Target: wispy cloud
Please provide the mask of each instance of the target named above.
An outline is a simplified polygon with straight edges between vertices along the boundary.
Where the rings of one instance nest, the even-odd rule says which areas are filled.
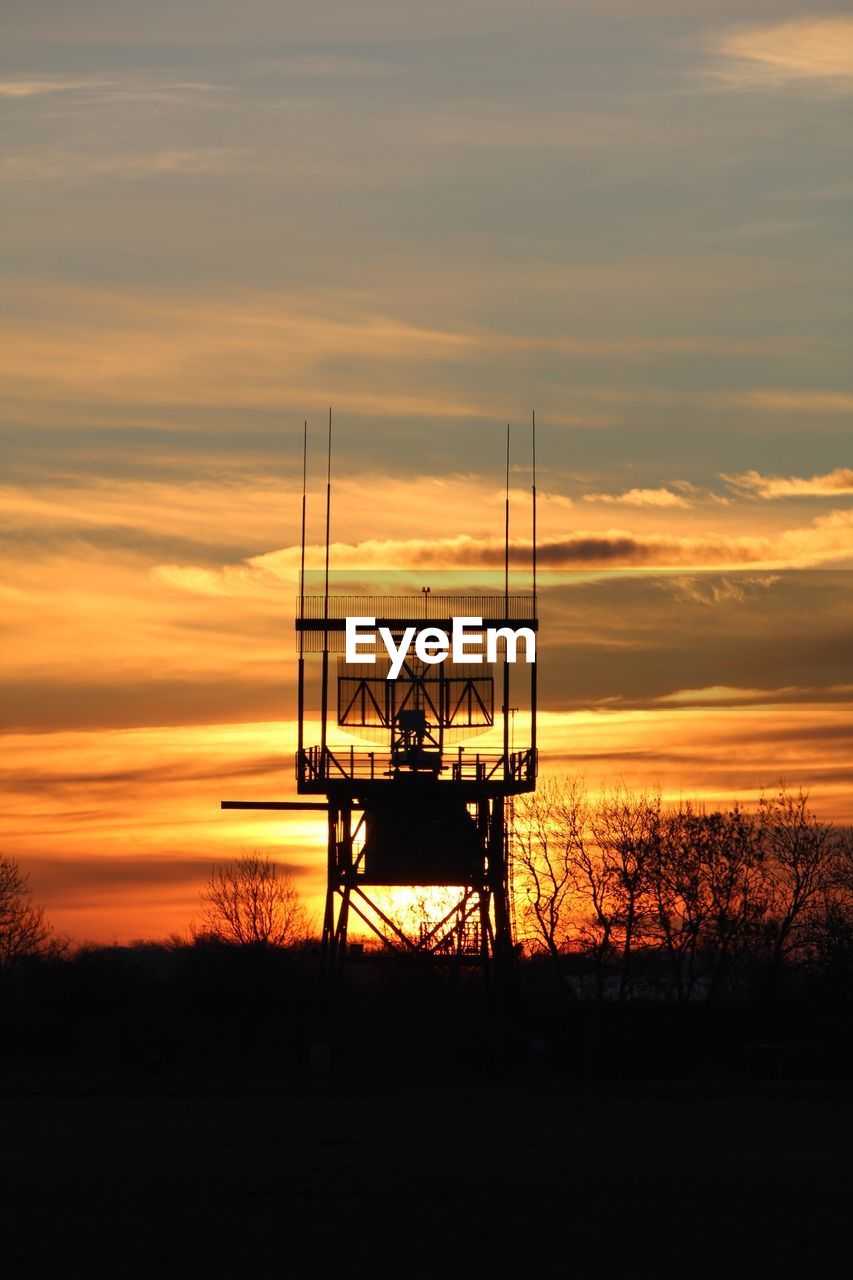
[[[806,685],[789,685],[769,688],[734,685],[715,685],[693,688],[681,688],[648,700],[647,706],[676,707],[684,709],[730,709],[752,707],[758,714],[762,711],[772,714],[774,708],[802,705],[815,707],[823,703],[850,703],[853,684],[820,686]],[[784,728],[774,730],[768,726],[753,735],[753,740],[762,741],[770,754],[772,750],[770,744],[774,738],[778,741],[794,740],[798,736]],[[832,736],[833,727],[838,738],[850,741],[853,736],[850,731],[830,726],[824,726],[824,732]],[[814,737],[819,731],[816,726],[811,732]]]
[[[100,81],[57,79],[19,79],[0,81],[0,98],[6,98],[21,99],[84,89],[89,89],[95,84],[104,84],[108,82]]]
[[[211,147],[192,150],[165,149],[113,155],[98,155],[90,152],[39,150],[5,156],[0,163],[0,176],[7,182],[60,182],[74,185],[94,179],[114,178],[131,180],[164,175],[220,174],[231,171],[239,165],[243,153],[235,149]]]
[[[632,507],[685,508],[689,506],[687,499],[682,495],[671,491],[665,487],[657,488],[633,488],[620,494],[594,493],[583,495],[585,502],[623,505]]]
[[[708,43],[722,61],[714,74],[725,83],[735,88],[760,89],[801,85],[819,85],[845,91],[853,91],[853,18],[846,16],[802,17],[773,25],[734,28],[714,35]]]
[[[186,80],[175,81],[158,78],[136,77],[113,78],[97,76],[77,78],[32,76],[0,80],[0,98],[17,99],[38,98],[63,94],[81,96],[100,101],[108,99],[114,102],[142,102],[166,104],[174,103],[193,95],[206,95],[227,91],[227,86],[207,82]]]
[[[752,408],[786,412],[802,412],[827,414],[846,413],[853,411],[853,394],[819,391],[805,391],[767,388],[751,390],[736,394],[731,398],[736,402]]]
[[[538,559],[542,565],[563,568],[588,566],[731,567],[758,566],[771,568],[804,566],[853,557],[853,511],[833,511],[806,527],[787,530],[775,537],[744,535],[729,536],[709,534],[702,537],[635,533],[616,529],[594,534],[579,533],[543,544]]]
[[[564,356],[642,361],[653,355],[690,358],[704,343],[643,334],[552,334],[541,338],[454,319],[451,324],[400,299],[353,291],[274,292],[242,289],[196,296],[165,288],[121,292],[28,284],[7,291],[10,318],[4,326],[0,363],[6,392],[19,424],[23,415],[38,415],[40,420],[83,425],[106,413],[112,428],[120,420],[136,425],[153,408],[207,406],[304,411],[306,405],[332,400],[354,414],[502,420],[516,392],[503,390],[494,375],[499,363],[507,384],[528,382],[533,363],[540,378],[543,355],[556,372]],[[189,178],[252,163],[241,153],[220,147],[191,151],[161,151],[123,156],[69,155],[51,152],[9,158],[5,170],[24,180],[55,177],[62,182]],[[547,384],[550,404],[537,406],[552,424],[599,428],[618,425],[637,401],[666,408],[673,395],[645,387],[639,391],[586,383],[564,396]],[[711,335],[709,350],[722,350]],[[677,483],[671,490],[691,496]]]
[[[732,577],[722,576],[690,575],[662,578],[658,585],[669,595],[677,600],[714,608],[731,603],[740,603],[754,599],[756,594],[773,588],[781,580],[778,574],[757,575],[741,573]]]
[[[263,75],[277,79],[289,80],[294,79],[327,82],[331,80],[368,79],[372,81],[397,77],[406,74],[398,63],[377,54],[370,56],[351,52],[329,51],[325,52],[299,52],[258,62],[258,71]]]
[[[796,496],[818,496],[835,497],[842,495],[853,494],[853,468],[837,468],[831,472],[808,477],[763,475],[754,470],[735,475],[722,475],[725,482],[733,489],[750,493],[765,499],[772,499]]]
[[[634,532],[617,528],[594,532],[578,531],[542,540],[538,549],[542,568],[735,568],[750,567],[774,569],[804,567],[853,557],[853,511],[837,510],[816,519],[811,525],[786,530],[772,536],[707,534],[699,536]],[[450,568],[495,568],[503,564],[504,544],[498,539],[481,539],[464,536],[450,539],[373,540],[354,544],[337,543],[332,546],[332,559],[337,569],[394,569],[398,566]],[[247,562],[258,569],[292,577],[299,555],[298,546],[258,556]],[[199,579],[195,571],[184,571],[178,566],[169,566],[168,580],[189,590],[212,593],[209,574]],[[529,563],[530,543],[520,540],[511,546],[511,563],[523,567]],[[235,574],[235,581],[245,590],[246,578],[230,567],[222,572]]]
[[[853,688],[849,686],[837,687],[830,690],[819,688],[805,688],[797,686],[788,686],[771,689],[719,685],[693,689],[680,689],[653,699],[659,704],[700,705],[733,705],[741,703],[760,704],[774,704],[791,701],[808,701],[825,696],[829,693],[849,695]]]

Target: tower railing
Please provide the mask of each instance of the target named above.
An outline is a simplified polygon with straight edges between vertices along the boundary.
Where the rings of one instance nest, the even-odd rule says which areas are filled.
[[[299,782],[320,787],[337,782],[378,782],[408,774],[408,769],[388,751],[363,750],[352,747],[332,747],[308,746],[296,755],[296,777]],[[436,774],[441,781],[481,783],[498,783],[506,781],[521,787],[532,786],[536,776],[536,756],[531,748],[510,753],[505,774],[503,753],[472,751],[461,747],[452,752],[445,751]]]

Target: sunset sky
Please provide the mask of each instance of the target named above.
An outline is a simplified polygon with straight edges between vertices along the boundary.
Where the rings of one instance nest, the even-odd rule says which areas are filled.
[[[311,565],[319,564],[326,406],[335,408],[333,564],[337,570],[409,569],[414,588],[442,569],[493,567],[502,557],[504,432],[513,423],[514,579],[526,586],[530,409],[537,411],[543,586],[541,768],[584,772],[589,785],[661,785],[665,795],[751,800],[780,779],[809,787],[822,815],[853,822],[853,402],[851,296],[853,10],[765,0],[434,0],[430,5],[386,1],[6,0],[0,73],[3,281],[0,593],[3,641],[0,851],[19,859],[56,929],[77,939],[126,940],[186,930],[198,912],[198,893],[213,862],[259,847],[293,867],[313,908],[324,877],[323,816],[220,813],[220,798],[293,798],[295,650],[292,629],[299,533],[302,419],[309,418]]]

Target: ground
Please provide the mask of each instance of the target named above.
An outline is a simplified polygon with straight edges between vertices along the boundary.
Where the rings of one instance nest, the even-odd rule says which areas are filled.
[[[2,1252],[5,1277],[145,1277],[355,1275],[415,1277],[580,1275],[633,1277],[836,1276],[847,1274],[841,1244],[850,1209],[844,1184],[851,1133],[851,1110],[837,1084],[743,1081],[736,1083],[566,1089],[534,1082],[498,1090],[345,1091],[323,1085],[282,1096],[33,1096],[4,1099],[4,1155],[9,1184],[3,1200]]]

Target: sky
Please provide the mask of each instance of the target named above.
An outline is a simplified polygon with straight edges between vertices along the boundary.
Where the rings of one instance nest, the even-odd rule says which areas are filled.
[[[332,564],[339,570],[409,569],[415,584],[444,569],[495,567],[502,554],[504,431],[512,423],[513,575],[523,587],[529,551],[529,413],[536,408],[543,588],[541,768],[584,773],[591,785],[661,786],[665,795],[751,800],[780,779],[809,788],[817,809],[831,820],[852,821],[853,485],[851,339],[853,7],[721,0],[347,2],[6,0],[0,61],[2,280],[0,534],[3,666],[0,851],[19,859],[56,929],[77,939],[124,940],[185,931],[198,914],[198,893],[213,863],[257,847],[288,863],[314,907],[322,887],[324,834],[312,815],[220,814],[219,798],[292,797],[295,572],[298,563],[302,422],[309,419],[309,563],[320,563],[325,416],[334,405]]]

